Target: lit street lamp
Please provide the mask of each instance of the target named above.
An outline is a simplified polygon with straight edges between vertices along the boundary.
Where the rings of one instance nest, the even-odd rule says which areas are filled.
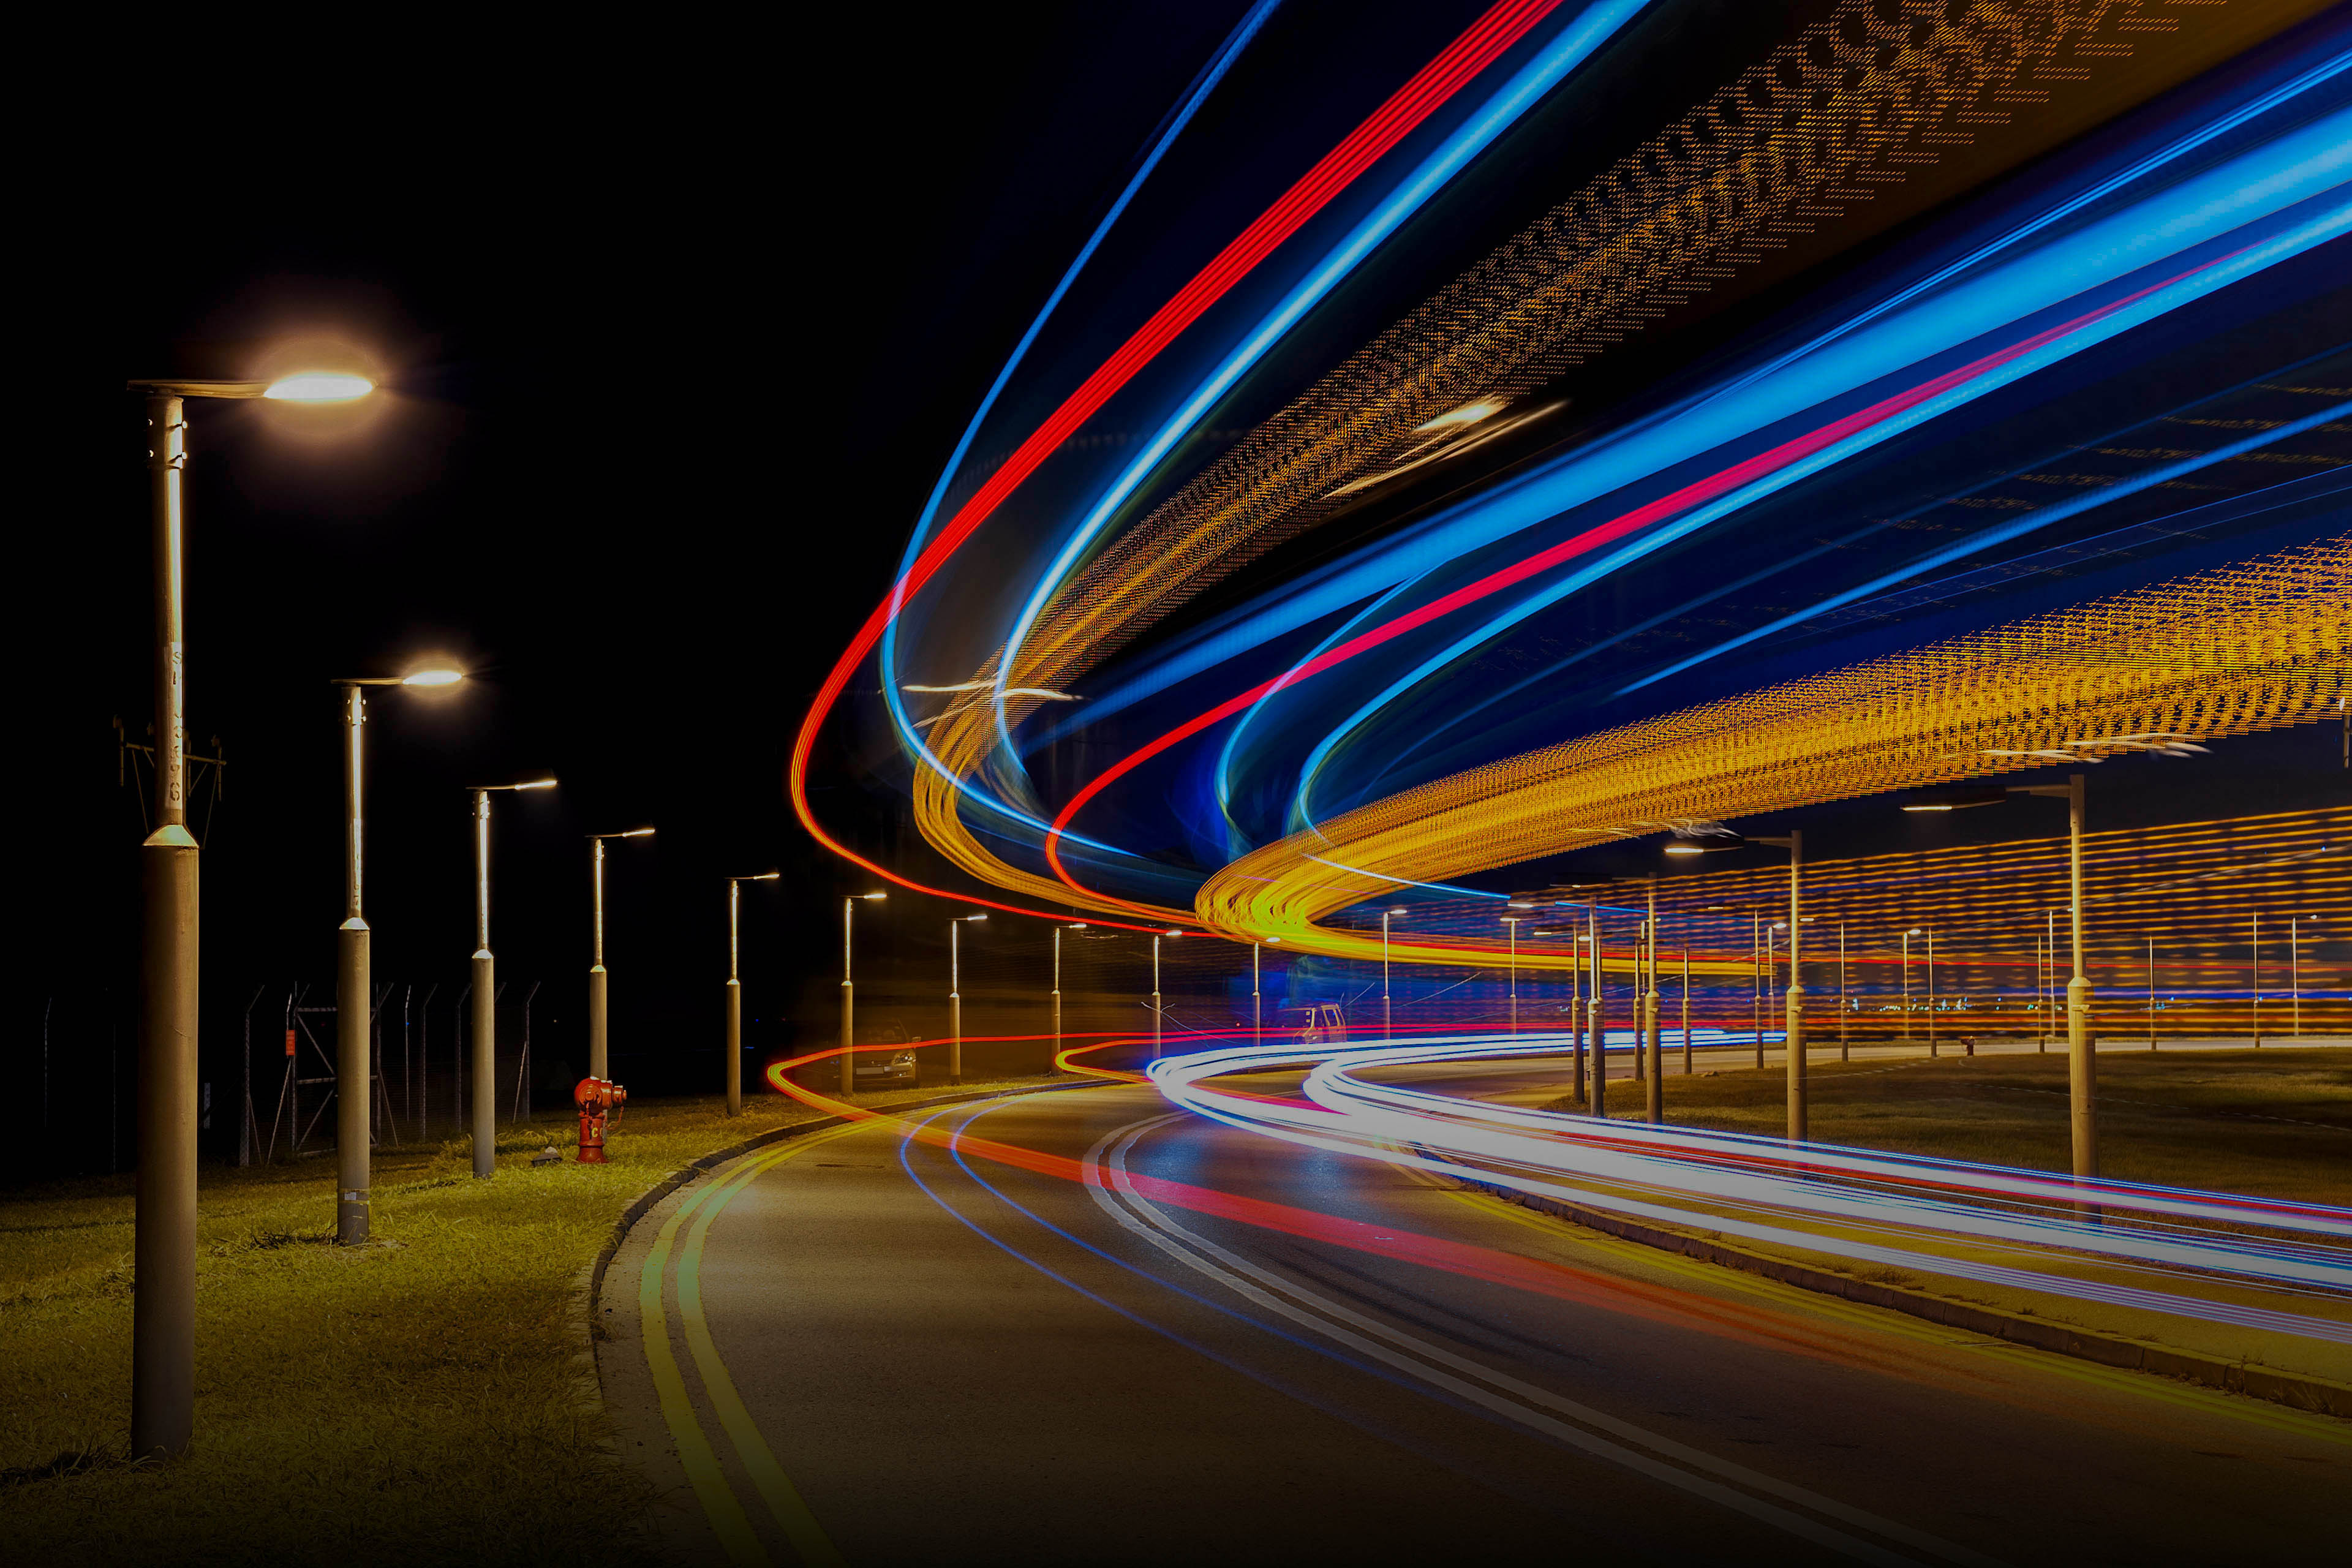
[[[166,379],[130,381],[127,389],[143,396],[147,423],[153,574],[155,826],[142,843],[142,993],[139,1042],[131,1456],[134,1459],[184,1452],[193,1430],[198,1104],[198,844],[186,826],[184,494],[188,398],[268,398],[297,402],[348,401],[373,390],[365,378],[309,374],[269,383]]]
[[[551,778],[493,786],[472,786],[476,833],[477,951],[472,954],[470,1110],[473,1172],[478,1179],[492,1176],[495,1167],[495,1058],[496,1016],[495,963],[489,942],[489,867],[490,794],[553,788],[558,781]]]
[[[2070,1117],[2074,1174],[2079,1177],[2095,1177],[2098,1171],[2095,1068],[2090,1026],[2092,989],[2084,970],[2084,894],[2081,855],[2085,816],[2084,775],[2075,773],[2063,785],[2016,785],[1982,790],[1947,791],[1917,798],[1901,808],[1912,812],[1937,812],[1999,804],[2015,794],[2064,799],[2069,812],[2068,847],[2072,975],[2066,988]]]
[[[840,1091],[845,1094],[854,1093],[853,1032],[854,1010],[854,993],[852,982],[852,939],[854,909],[856,902],[885,900],[887,892],[877,891],[844,899],[844,976],[841,985],[841,1041]]]
[[[1381,916],[1383,1039],[1393,1040],[1392,1016],[1390,987],[1390,921],[1391,917],[1408,912],[1405,908],[1400,907],[1384,910]]]
[[[371,932],[362,912],[364,821],[363,763],[364,689],[371,686],[445,687],[464,680],[462,671],[433,667],[399,678],[354,678],[337,680],[344,725],[345,865],[346,878],[345,917],[337,932],[337,1240],[346,1246],[365,1242],[370,1230],[372,1069],[370,1043],[372,1016]]]
[[[623,832],[588,836],[592,845],[592,967],[589,973],[589,1078],[609,1080],[607,989],[608,976],[604,961],[604,844],[607,839],[649,837],[656,831],[651,826]]]
[[[1087,930],[1087,922],[1066,922],[1055,925],[1053,932],[1053,984],[1051,1001],[1055,1058],[1058,1062],[1062,1048],[1063,1036],[1062,994],[1060,982],[1063,930]]]
[[[984,912],[950,919],[950,1080],[952,1085],[962,1082],[961,1052],[961,1041],[960,981],[960,930],[962,923],[984,922],[989,917]]]
[[[726,1075],[727,1114],[731,1117],[740,1113],[741,1105],[741,1032],[739,948],[740,885],[745,881],[779,880],[780,871],[728,879],[729,971],[727,982],[726,1047],[729,1065]],[[603,1078],[603,1073],[592,1071],[590,1076]],[[601,983],[594,990],[601,1000]]]
[[[1252,945],[1253,968],[1252,973],[1253,989],[1254,1040],[1263,1043],[1263,1023],[1260,960],[1261,942],[1254,940]],[[1263,939],[1267,944],[1279,944],[1283,939],[1279,937]]]
[[[1500,919],[1507,929],[1507,994],[1509,1032],[1516,1037],[1518,1027],[1518,1013],[1516,985],[1516,946],[1518,924],[1527,917],[1507,916]]]
[[[1172,928],[1154,934],[1152,941],[1152,980],[1151,1006],[1154,1026],[1154,1036],[1151,1059],[1156,1062],[1160,1057],[1162,1047],[1163,1016],[1160,977],[1160,943],[1163,937],[1171,939],[1180,938],[1182,934],[1181,930]]]

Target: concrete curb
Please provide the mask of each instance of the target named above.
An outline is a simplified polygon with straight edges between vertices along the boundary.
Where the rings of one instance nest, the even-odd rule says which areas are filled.
[[[1635,1222],[1581,1205],[1451,1174],[1433,1173],[1443,1182],[1481,1192],[1629,1241],[1771,1279],[1799,1288],[1895,1311],[2033,1349],[2186,1381],[2318,1414],[2352,1418],[2352,1385],[2217,1359],[1893,1286],[1872,1283],[1820,1268],[1777,1259],[1677,1230]]]

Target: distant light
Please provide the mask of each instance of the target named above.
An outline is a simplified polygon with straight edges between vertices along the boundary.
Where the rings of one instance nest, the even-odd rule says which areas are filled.
[[[1402,915],[1409,912],[1407,907],[1397,907],[1390,910],[1386,912],[1391,916]]]
[[[308,372],[284,377],[270,384],[262,395],[267,399],[314,403],[349,401],[366,395],[374,390],[374,384],[367,378],[354,374],[339,373]]]
[[[878,900],[887,899],[887,892],[876,891],[860,896],[864,900]]]
[[[762,880],[778,879],[781,875],[780,871],[772,871],[768,873],[756,875],[743,879],[755,880]]]
[[[1278,936],[1265,938],[1265,940],[1267,944],[1279,944],[1284,939]]]
[[[1685,856],[1701,854],[1706,852],[1704,847],[1689,841],[1675,841],[1664,846],[1664,853],[1671,855],[1679,855]]]
[[[1087,929],[1087,922],[1073,922],[1066,929],[1077,930],[1083,930]]]
[[[973,914],[964,917],[967,921],[984,921],[990,917],[984,912]]]
[[[656,830],[651,826],[647,826],[639,829],[628,831],[614,836],[624,838],[649,836],[653,835]]]
[[[467,679],[463,671],[446,668],[433,668],[415,671],[402,678],[401,685],[416,687],[441,687],[459,683]]]
[[[1527,900],[1508,900],[1507,907],[1517,910],[1531,910],[1538,906]]]
[[[529,790],[556,787],[558,781],[554,778],[551,777],[546,779],[519,784],[511,787],[516,790]]]
[[[1949,812],[1958,808],[1951,804],[1911,804],[1900,807],[1904,811],[1909,813]]]
[[[1171,928],[1160,933],[1171,938],[1177,938],[1184,934],[1181,930]]]

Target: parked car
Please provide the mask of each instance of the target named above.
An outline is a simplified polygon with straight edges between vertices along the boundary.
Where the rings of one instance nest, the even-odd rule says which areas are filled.
[[[1309,1049],[1346,1044],[1349,1037],[1343,1011],[1339,1005],[1327,1003],[1284,1010],[1298,1029],[1300,1047]]]
[[[915,1086],[919,1079],[916,1052],[911,1048],[891,1051],[865,1048],[882,1044],[911,1043],[914,1037],[901,1026],[886,1024],[876,1028],[853,1058],[853,1081],[857,1089],[877,1089]]]

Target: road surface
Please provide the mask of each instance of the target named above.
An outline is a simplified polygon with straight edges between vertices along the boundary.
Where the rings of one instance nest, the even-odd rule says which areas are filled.
[[[782,1142],[674,1195],[636,1225],[604,1283],[599,1367],[629,1456],[664,1488],[663,1549],[680,1562],[1076,1564],[1421,1562],[2306,1563],[2340,1545],[2352,1479],[2352,1424],[2018,1348],[1602,1237],[1383,1163],[1297,1147],[1170,1110],[1149,1089],[1110,1086],[1041,1092],[911,1112],[963,1148],[911,1139],[889,1118]],[[1486,1091],[1526,1079],[1525,1065],[1451,1069]],[[1297,1081],[1266,1075],[1244,1087],[1280,1095]]]

